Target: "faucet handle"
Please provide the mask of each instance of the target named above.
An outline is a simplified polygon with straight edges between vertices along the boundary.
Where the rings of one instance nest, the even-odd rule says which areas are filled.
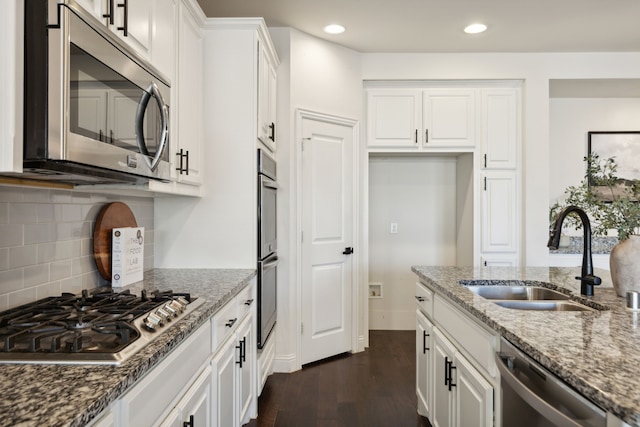
[[[581,280],[579,281],[585,282],[591,285],[600,285],[602,282],[601,278],[597,276],[588,274],[583,277],[577,276],[574,278],[577,280]]]

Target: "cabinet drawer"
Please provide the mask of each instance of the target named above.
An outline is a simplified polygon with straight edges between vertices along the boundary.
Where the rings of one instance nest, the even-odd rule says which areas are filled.
[[[171,353],[133,388],[123,396],[119,402],[120,406],[120,425],[137,426],[151,425],[170,408],[185,387],[204,365],[210,355],[211,348],[210,341],[210,325],[208,321],[183,342],[176,350]]]
[[[219,310],[212,318],[212,352],[215,352],[219,345],[223,343],[226,339],[235,329],[239,321],[238,306],[238,301],[235,297]]]
[[[433,292],[420,282],[416,282],[415,296],[417,305],[420,310],[424,313],[431,318],[433,318],[433,304],[434,296]]]
[[[494,354],[498,347],[498,336],[493,335],[475,323],[470,317],[466,316],[439,296],[436,295],[434,301],[434,318],[441,329],[447,332],[450,337],[454,339],[467,354],[492,377],[496,377],[497,371],[494,359]]]
[[[236,297],[237,301],[238,309],[238,318],[243,319],[247,312],[248,313],[255,303],[254,289],[254,285],[249,285],[242,290]]]

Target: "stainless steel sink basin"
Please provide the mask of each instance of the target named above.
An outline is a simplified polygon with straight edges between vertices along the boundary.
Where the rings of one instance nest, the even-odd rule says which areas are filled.
[[[492,302],[500,306],[511,309],[542,311],[593,311],[594,309],[581,304],[568,301],[514,301],[494,300]]]
[[[470,291],[484,298],[491,300],[525,301],[548,300],[568,300],[570,296],[547,288],[534,286],[466,286]]]

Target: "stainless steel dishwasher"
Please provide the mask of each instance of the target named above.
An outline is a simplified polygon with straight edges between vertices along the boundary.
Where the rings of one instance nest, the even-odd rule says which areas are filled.
[[[606,426],[606,413],[600,408],[574,390],[560,379],[545,369],[502,337],[500,351],[496,356],[496,361],[501,375],[502,403],[502,426],[507,427],[513,426],[524,427],[543,427],[556,426],[560,427],[601,426]]]

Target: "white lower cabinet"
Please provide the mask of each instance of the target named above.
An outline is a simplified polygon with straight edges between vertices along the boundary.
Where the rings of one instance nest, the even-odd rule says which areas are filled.
[[[211,369],[207,366],[181,400],[160,425],[163,427],[190,427],[211,426]]]
[[[416,391],[418,402],[418,414],[428,417],[433,427],[487,427],[494,426],[494,389],[497,390],[499,382],[492,362],[497,340],[496,336],[481,328],[470,319],[436,294],[433,303],[433,315],[428,315],[418,302],[416,338]],[[427,292],[432,292],[422,284],[418,284],[417,292],[421,286]]]
[[[176,427],[239,427],[257,416],[257,344],[255,334],[255,313],[256,285],[254,280],[217,311],[211,319],[201,326],[154,368],[91,423],[91,427],[126,427],[149,426]]]
[[[488,427],[493,425],[493,386],[487,381],[483,377],[443,334],[436,326],[433,330],[433,383],[434,397],[433,416],[432,420],[435,427],[464,426]]]
[[[252,325],[253,316],[247,316],[241,323],[236,330],[221,346],[212,359],[212,381],[213,387],[212,398],[214,410],[212,426],[223,427],[236,427],[247,423],[253,414],[255,402],[255,344],[255,338]]]
[[[433,325],[421,311],[417,309],[416,336],[416,392],[418,400],[418,413],[423,416],[429,417],[432,409],[433,391],[432,387],[433,383],[432,355],[433,353]]]

